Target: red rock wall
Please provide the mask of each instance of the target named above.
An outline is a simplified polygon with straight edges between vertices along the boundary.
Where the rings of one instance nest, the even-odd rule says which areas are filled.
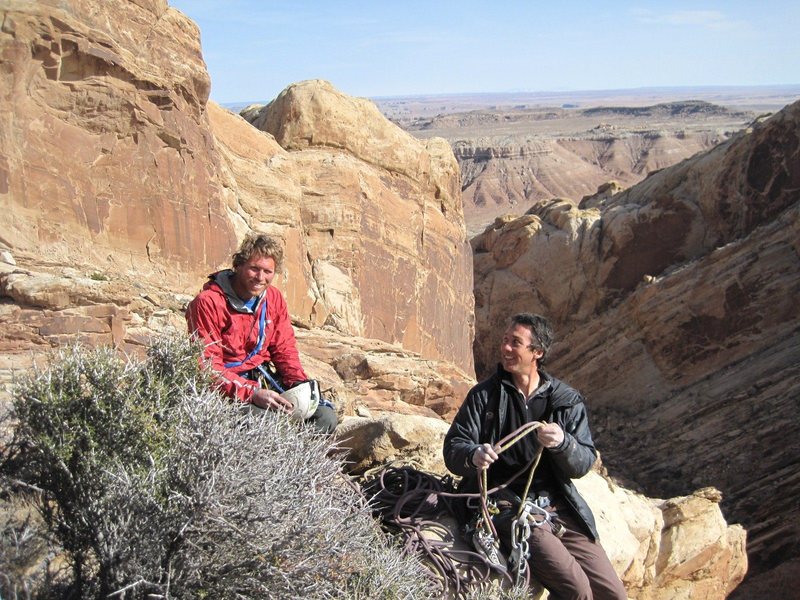
[[[111,0],[100,9],[95,2],[15,2],[3,11],[0,124],[0,192],[7,208],[0,216],[4,244],[15,252],[72,264],[98,265],[109,270],[179,282],[185,274],[205,271],[223,259],[236,238],[225,210],[218,174],[219,162],[205,114],[210,82],[200,52],[198,31],[192,22],[163,2],[139,3]]]

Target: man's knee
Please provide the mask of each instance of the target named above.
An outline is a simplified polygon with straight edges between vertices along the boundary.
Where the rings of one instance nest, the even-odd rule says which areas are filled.
[[[532,567],[533,574],[550,593],[550,597],[562,600],[594,600],[593,589],[591,583],[583,572],[547,574],[540,572],[537,573]]]
[[[268,411],[265,409],[257,406],[251,403],[239,403],[239,412],[245,415],[262,416]]]
[[[332,434],[338,423],[338,419],[335,410],[327,406],[319,406],[312,417],[306,421],[323,433]]]
[[[319,406],[315,412],[306,422],[310,424],[322,433],[329,434],[333,433],[338,423],[338,419],[335,410],[326,406]],[[250,404],[243,404],[240,410],[245,414],[264,416],[269,410]]]

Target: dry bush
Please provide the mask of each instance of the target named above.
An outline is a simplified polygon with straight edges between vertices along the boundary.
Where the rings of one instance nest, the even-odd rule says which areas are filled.
[[[45,526],[19,542],[13,552],[0,553],[0,572],[11,572],[12,561],[35,543],[62,552],[66,569],[45,561],[43,570],[0,582],[0,597],[104,598],[431,598],[430,578],[415,559],[403,556],[380,532],[357,489],[342,475],[342,463],[331,455],[329,438],[278,415],[249,416],[213,391],[208,374],[199,368],[198,349],[181,337],[165,337],[153,343],[146,362],[124,361],[113,350],[73,348],[56,352],[48,368],[17,384],[12,412],[6,418],[14,430],[13,439],[1,449],[0,483],[7,493],[28,501],[41,516]],[[6,527],[3,539],[19,539],[22,530]]]
[[[31,515],[28,511],[11,503],[0,501],[0,598],[32,598],[35,590],[41,586],[36,577],[30,575],[37,572],[41,575],[42,561],[48,559],[47,549],[42,538],[38,535],[35,515]]]

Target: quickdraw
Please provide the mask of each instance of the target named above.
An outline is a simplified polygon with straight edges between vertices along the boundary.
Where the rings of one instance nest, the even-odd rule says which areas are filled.
[[[511,570],[515,575],[515,585],[521,585],[527,581],[528,560],[531,558],[528,540],[531,534],[531,527],[538,528],[546,525],[552,527],[552,514],[543,507],[550,503],[539,502],[543,499],[537,498],[537,502],[525,501],[513,523],[511,544],[512,550],[509,559]]]

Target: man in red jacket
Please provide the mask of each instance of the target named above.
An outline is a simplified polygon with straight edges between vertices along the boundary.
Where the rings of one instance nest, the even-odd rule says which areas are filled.
[[[204,356],[219,375],[218,384],[223,393],[257,410],[271,410],[292,414],[292,403],[275,390],[287,389],[309,380],[299,360],[295,337],[284,297],[271,283],[284,254],[277,240],[263,234],[249,234],[233,257],[233,268],[211,274],[202,291],[190,303],[186,313],[189,331],[205,344]],[[306,420],[323,432],[330,433],[336,428],[337,416],[330,402],[322,400],[314,414]],[[265,380],[271,383],[270,388],[262,384]],[[270,362],[278,373],[270,371]]]

